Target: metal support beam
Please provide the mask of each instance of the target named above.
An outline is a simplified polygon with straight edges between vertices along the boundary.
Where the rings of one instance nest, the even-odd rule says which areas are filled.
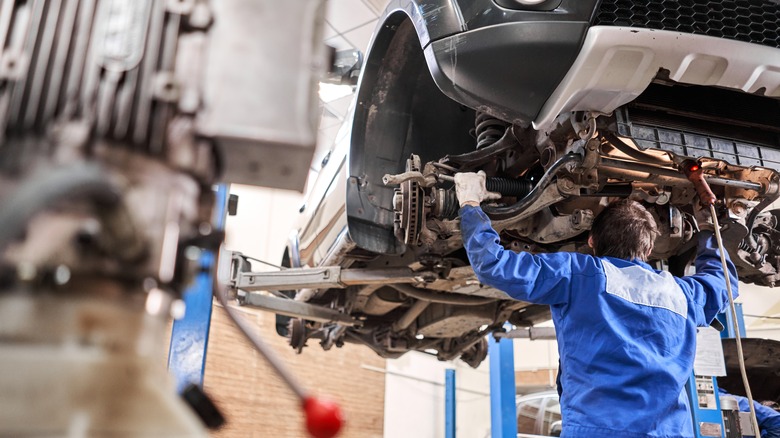
[[[522,339],[539,340],[556,340],[556,332],[554,327],[519,327],[507,332],[503,332],[494,333],[494,338]]]
[[[205,252],[202,256],[200,262],[201,269],[191,287],[185,291],[183,298],[186,306],[185,316],[173,323],[168,361],[168,367],[175,379],[179,393],[188,385],[193,383],[202,387],[208,342],[212,310],[212,297],[213,275],[215,275],[215,256],[210,252]],[[227,210],[228,194],[229,189],[227,185],[222,185],[217,188],[214,216],[212,220],[216,229],[220,230],[224,229],[225,218]]]
[[[490,336],[489,342],[491,418],[491,438],[517,438],[517,419],[515,398],[516,396],[513,342],[509,339],[500,339]],[[505,326],[508,330],[512,330],[508,322]]]
[[[282,298],[263,294],[258,292],[254,292],[243,294],[239,293],[239,301],[242,305],[256,307],[273,312],[277,314],[292,317],[321,322],[337,322],[341,324],[353,326],[359,324],[359,321],[346,314],[341,313],[336,310],[326,308],[287,298]]]
[[[694,438],[719,437],[724,437],[723,416],[721,412],[719,393],[717,382],[717,378],[708,376],[699,376],[691,375],[686,385],[686,390],[691,411],[694,434]],[[702,406],[702,402],[699,396],[702,394],[711,394],[715,394],[712,398],[707,400],[707,404]]]
[[[447,369],[445,372],[445,438],[456,438],[456,369]]]
[[[337,265],[328,267],[308,268],[292,268],[278,271],[262,272],[236,272],[230,282],[233,288],[247,291],[270,290],[293,290],[309,288],[342,288],[352,285],[364,285],[398,283],[419,283],[425,281],[420,272],[416,273],[407,268],[371,269],[343,269]],[[234,253],[234,259],[241,256]]]

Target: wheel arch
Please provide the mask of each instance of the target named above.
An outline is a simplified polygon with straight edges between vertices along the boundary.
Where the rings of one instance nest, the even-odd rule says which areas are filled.
[[[375,32],[357,90],[348,162],[346,209],[350,236],[359,247],[380,254],[402,254],[406,249],[405,245],[394,237],[393,187],[383,186],[382,175],[403,172],[406,160],[412,153],[420,155],[424,162],[437,159],[445,155],[473,150],[474,142],[468,131],[473,125],[474,111],[447,97],[437,86],[426,61],[423,48],[431,36],[431,29],[420,14],[423,2],[406,1],[404,6],[397,2],[388,7]],[[436,32],[443,32],[439,25]],[[430,4],[443,2],[424,2]]]

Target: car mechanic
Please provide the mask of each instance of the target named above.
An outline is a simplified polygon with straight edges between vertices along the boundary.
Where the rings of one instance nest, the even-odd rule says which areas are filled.
[[[695,275],[677,278],[666,272],[655,270],[646,263],[658,231],[654,219],[640,203],[629,200],[613,201],[594,221],[588,241],[596,256],[565,252],[543,254],[515,253],[502,247],[489,219],[479,206],[482,201],[499,197],[485,188],[485,173],[456,173],[455,182],[459,202],[463,241],[474,271],[481,282],[501,290],[516,300],[549,305],[556,330],[562,369],[562,386],[566,388],[560,400],[564,420],[562,437],[688,438],[694,436],[684,385],[692,373],[696,346],[697,327],[706,327],[728,304],[727,289],[719,254],[706,208],[697,213],[700,226]],[[738,293],[736,269],[729,259],[728,267],[735,297]]]

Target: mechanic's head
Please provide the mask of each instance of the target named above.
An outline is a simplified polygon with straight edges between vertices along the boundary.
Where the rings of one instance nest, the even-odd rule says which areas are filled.
[[[659,234],[655,220],[649,212],[639,203],[635,201],[625,199],[610,203],[594,221],[590,234],[589,243],[597,256],[609,256],[629,260],[636,259],[646,261],[653,249],[655,238]]]
[[[770,400],[766,400],[761,402],[762,405],[770,408],[778,412],[780,412],[780,404],[774,401]]]

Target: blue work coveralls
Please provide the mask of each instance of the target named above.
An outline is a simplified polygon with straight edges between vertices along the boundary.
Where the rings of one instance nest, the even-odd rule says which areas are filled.
[[[481,282],[501,290],[516,300],[549,305],[556,330],[562,370],[562,394],[563,438],[637,438],[654,437],[673,438],[694,436],[684,385],[692,373],[696,344],[697,327],[706,327],[729,302],[719,252],[711,232],[700,232],[695,275],[677,278],[666,272],[654,270],[644,262],[566,252],[545,254],[515,253],[502,247],[489,219],[479,207],[466,206],[460,209],[463,242],[475,273]],[[737,296],[737,276],[733,264],[728,261],[733,291]]]
[[[761,438],[780,438],[780,413],[771,408],[762,405],[754,400],[754,406],[756,413],[756,417],[761,434]],[[719,387],[720,394],[734,397],[737,401],[739,406],[739,410],[743,412],[748,412],[750,411],[748,398],[731,394]]]

